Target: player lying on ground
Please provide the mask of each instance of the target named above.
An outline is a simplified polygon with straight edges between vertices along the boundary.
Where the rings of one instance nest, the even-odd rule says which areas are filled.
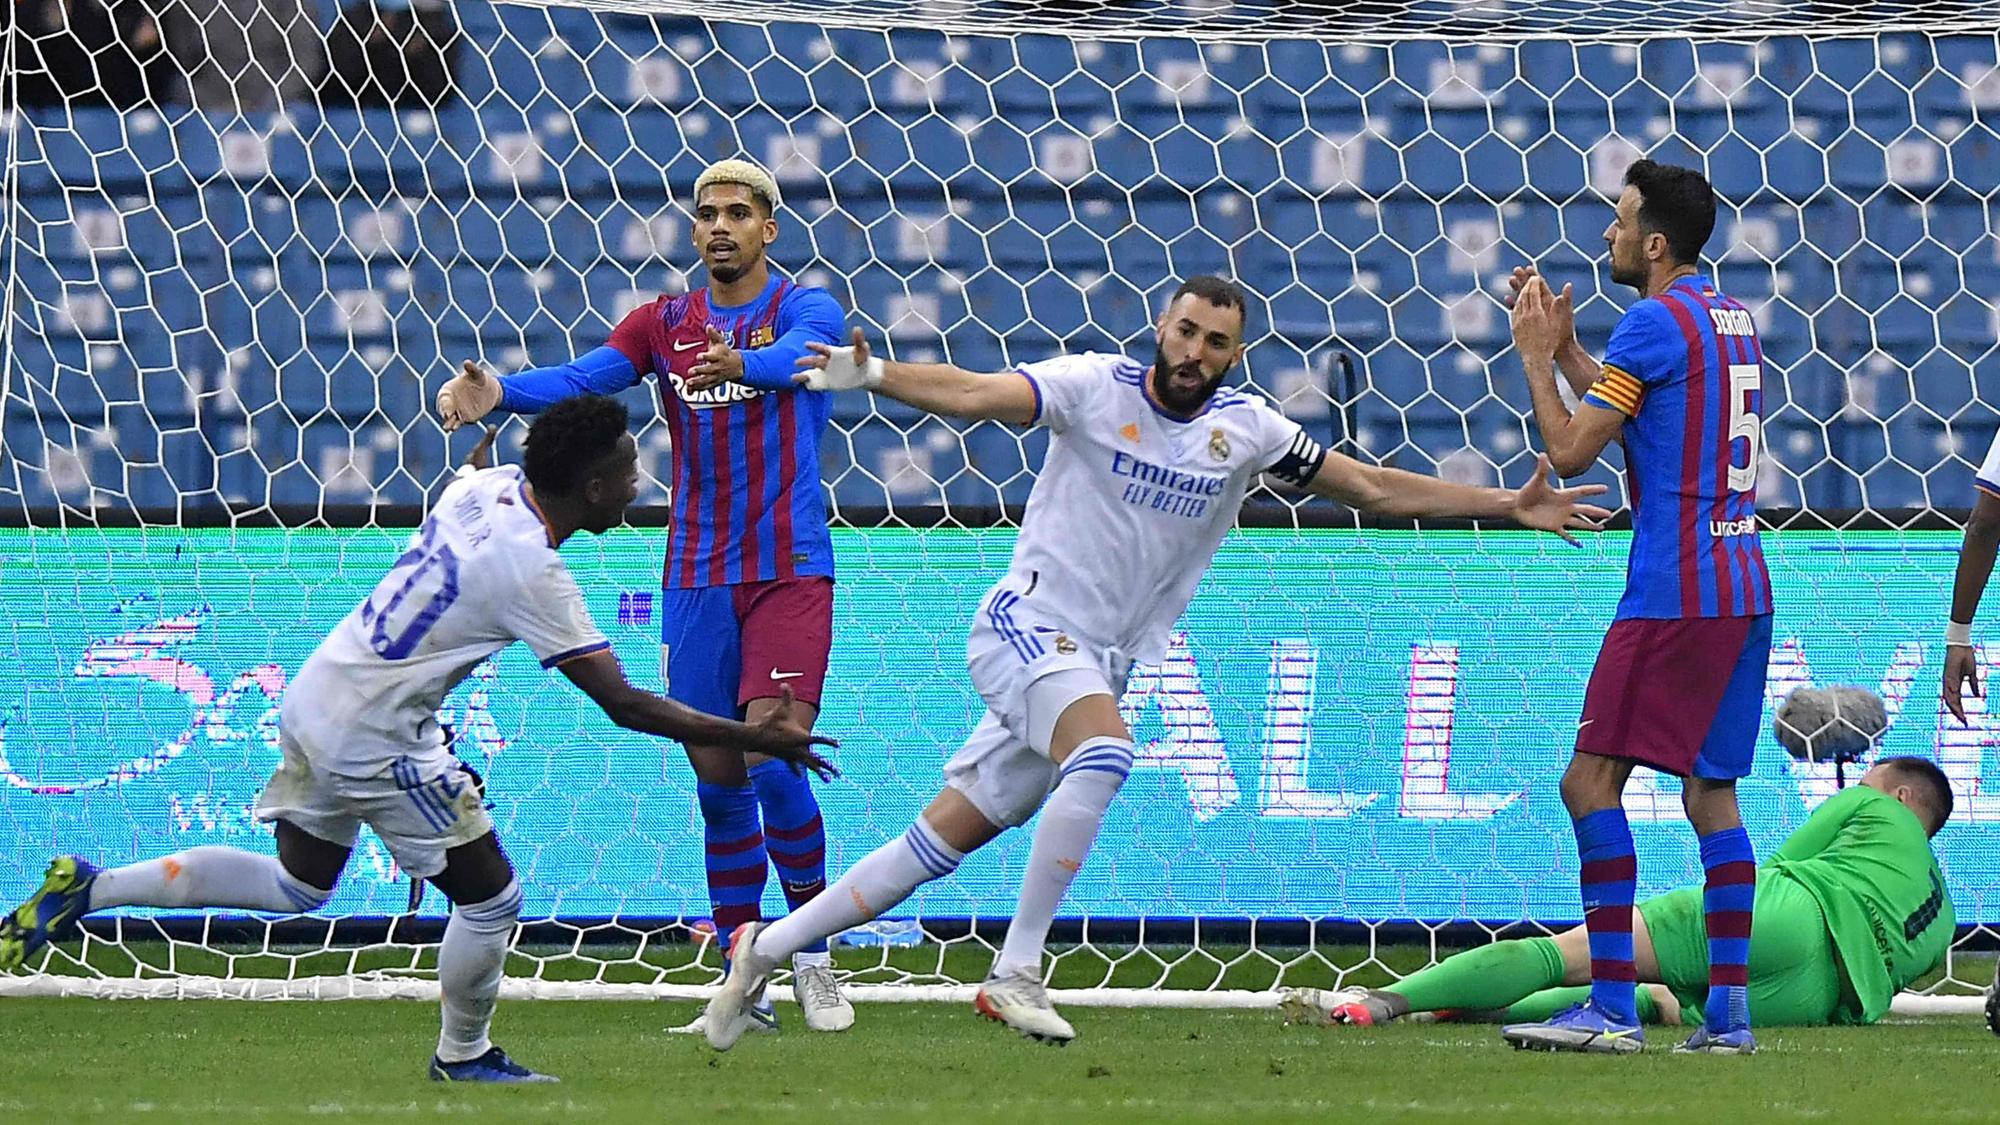
[[[1873,1023],[1887,1013],[1894,995],[1941,963],[1954,937],[1955,915],[1929,842],[1954,809],[1952,790],[1942,770],[1924,758],[1882,759],[1854,786],[1827,800],[1762,864],[1757,876],[1756,918],[1749,956],[1749,1005],[1759,1027]],[[1446,1018],[1542,1021],[1587,998],[1591,959],[1587,931],[1581,925],[1556,936],[1504,941],[1464,952],[1382,989],[1303,990],[1286,999],[1286,1015],[1296,1021],[1376,1025],[1415,1013],[1450,1013]],[[1708,986],[1709,958],[1701,886],[1657,896],[1637,905],[1633,933],[1639,1015],[1645,1022],[1679,1024],[1683,1010],[1702,1011]]]
[[[1581,854],[1581,895],[1591,951],[1592,987],[1587,1000],[1545,1022],[1509,1025],[1502,1033],[1516,1046],[1621,1053],[1641,1051],[1645,1036],[1637,1017],[1632,937],[1636,855],[1621,798],[1637,765],[1685,778],[1683,805],[1700,841],[1711,957],[1703,1023],[1680,1049],[1729,1054],[1752,1053],[1745,971],[1754,919],[1755,858],[1736,803],[1736,781],[1750,772],[1760,723],[1771,637],[1771,592],[1754,511],[1761,456],[1761,350],[1750,314],[1700,271],[1699,257],[1714,229],[1716,205],[1713,187],[1696,171],[1641,160],[1632,164],[1605,237],[1612,281],[1636,288],[1641,298],[1619,320],[1600,368],[1575,340],[1570,286],[1557,295],[1532,271],[1518,271],[1512,326],[1544,445],[1556,470],[1566,477],[1586,472],[1614,439],[1623,442],[1633,526],[1626,588],[1589,679],[1572,759],[1560,786]],[[1597,376],[1572,413],[1556,388],[1558,368],[1575,384]]]
[[[1957,565],[1946,636],[1946,660],[1943,674],[1942,699],[1949,712],[1963,725],[1969,721],[1963,700],[1968,691],[1975,699],[1983,696],[1979,675],[1979,655],[1972,641],[1972,626],[1985,588],[1991,576],[2000,547],[2000,435],[1996,436],[1975,478],[1976,494]],[[1990,1031],[2000,1035],[2000,962],[1996,962],[1995,978],[1986,991],[1986,1016]]]
[[[102,872],[75,855],[55,859],[39,892],[0,921],[0,970],[11,970],[87,912],[124,906],[307,912],[327,902],[363,824],[369,824],[403,870],[434,882],[454,905],[437,955],[443,1024],[429,1075],[443,1081],[548,1082],[489,1043],[488,1031],[522,894],[473,778],[448,750],[435,716],[445,697],[477,664],[519,639],[548,667],[557,667],[623,728],[761,754],[831,773],[812,745],[833,743],[810,735],[778,709],[753,726],[713,717],[630,686],[605,637],[595,627],[557,547],[578,530],[598,534],[618,523],[637,491],[636,451],[623,404],[594,395],[567,401],[536,418],[524,446],[524,465],[474,472],[450,483],[394,568],[312,653],[284,693],[278,722],[282,761],[257,803],[258,819],[275,822],[277,857],[229,847],[204,847]]]
[[[779,189],[769,173],[743,160],[726,160],[707,168],[695,181],[691,236],[708,274],[708,284],[646,303],[621,320],[605,345],[565,364],[495,378],[471,362],[437,394],[439,416],[448,430],[495,411],[535,412],[576,393],[620,393],[651,374],[659,383],[659,410],[673,442],[672,513],[661,593],[662,682],[667,696],[710,714],[756,722],[777,707],[786,688],[794,722],[809,729],[816,719],[830,656],[834,562],[819,471],[819,445],[830,415],[829,395],[796,386],[792,379],[807,342],[838,343],[844,327],[843,311],[824,289],[800,285],[773,272],[766,251],[778,234]],[[785,900],[794,908],[825,889],[826,828],[809,780],[780,762],[692,742],[687,747],[704,827],[706,879],[718,938],[759,915],[769,867],[775,867]],[[792,986],[808,1029],[841,1032],[853,1024],[853,1009],[839,992],[824,945],[796,956]],[[777,1030],[775,1010],[759,1003],[760,1030]]]
[[[1187,280],[1162,312],[1151,367],[1118,355],[1068,355],[997,374],[975,374],[952,366],[888,362],[872,357],[858,330],[849,348],[816,347],[806,385],[834,389],[864,387],[933,413],[1048,427],[1053,435],[1030,497],[1009,571],[982,601],[968,644],[969,673],[989,712],[945,770],[946,785],[907,833],[860,860],[828,892],[781,922],[742,926],[733,937],[734,966],[706,1013],[709,1042],[725,1050],[746,1030],[745,1005],[784,956],[896,907],[926,881],[949,875],[967,854],[1042,810],[1018,905],[997,963],[976,997],[979,1012],[1035,1039],[1067,1043],[1075,1031],[1052,1007],[1042,983],[1042,955],[1049,926],[1132,763],[1135,745],[1117,707],[1132,663],[1160,661],[1169,631],[1186,607],[1253,482],[1263,473],[1374,514],[1504,518],[1569,537],[1569,530],[1594,528],[1607,513],[1582,501],[1603,488],[1552,489],[1543,462],[1518,491],[1457,485],[1328,453],[1257,394],[1220,387],[1243,356],[1248,301],[1234,284],[1211,276]]]

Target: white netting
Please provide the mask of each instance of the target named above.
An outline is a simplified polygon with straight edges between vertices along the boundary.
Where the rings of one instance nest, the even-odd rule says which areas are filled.
[[[1726,4],[1024,5],[858,3],[741,9],[743,22],[636,14],[662,5],[426,5],[384,16],[387,42],[315,0],[69,0],[17,8],[7,41],[1,515],[45,528],[133,522],[142,531],[9,531],[5,591],[25,692],[3,718],[0,892],[25,890],[52,847],[126,858],[213,839],[256,839],[242,812],[269,761],[265,710],[300,655],[377,574],[402,527],[460,454],[423,412],[431,390],[465,357],[511,369],[587,351],[635,300],[686,284],[685,195],[707,160],[744,153],[774,168],[788,197],[776,261],[833,296],[898,354],[986,369],[1068,348],[1148,348],[1150,308],[1178,277],[1209,270],[1239,277],[1257,296],[1246,376],[1331,446],[1466,481],[1519,481],[1532,459],[1525,390],[1506,348],[1498,275],[1519,260],[1579,286],[1585,342],[1597,348],[1627,298],[1596,271],[1607,191],[1635,153],[1704,167],[1725,198],[1716,276],[1756,311],[1768,360],[1762,500],[1798,532],[1773,549],[1781,603],[1802,606],[1773,679],[1879,678],[1897,704],[1936,675],[1934,636],[1955,537],[1905,528],[1970,501],[1972,466],[1993,432],[1991,359],[2000,263],[1990,207],[2000,183],[2000,47],[1991,6]],[[1236,539],[1171,659],[1128,700],[1159,784],[1127,795],[1147,833],[1114,825],[1115,877],[1079,888],[1089,918],[1357,919],[1419,926],[1561,917],[1568,827],[1545,799],[1621,558],[1614,550],[1550,579],[1542,547],[1495,535],[1409,539],[1296,529],[1297,500],[1263,494],[1260,518],[1286,529]],[[995,426],[965,428],[859,398],[841,400],[826,450],[848,595],[828,724],[881,761],[829,809],[838,867],[903,826],[970,714],[954,656],[970,601],[1005,551],[1005,513],[1025,498],[1041,443]],[[498,775],[509,841],[530,877],[533,980],[681,986],[713,978],[686,940],[704,907],[686,776],[506,666],[453,707]],[[1321,978],[1376,960],[1301,926],[1103,929],[1064,955],[1097,985],[1215,991]],[[420,973],[429,950],[403,932],[255,930],[262,937],[131,920],[149,969],[91,939],[79,971],[112,978]],[[1994,919],[1992,727],[1936,724],[1924,688],[1891,747],[1937,755],[1960,781],[1964,826],[1944,838],[1962,918]],[[587,550],[637,668],[648,648],[656,531]],[[1822,772],[1777,767],[1747,799],[1770,841],[1828,788]],[[920,906],[930,916],[1005,916],[1006,853]],[[990,929],[893,960],[895,980],[961,978]],[[351,875],[336,913],[379,918],[402,909],[381,857]],[[635,395],[649,507],[663,504],[667,429]],[[251,525],[314,519],[365,530],[299,534]],[[1633,808],[1666,820],[1675,803],[1646,788]],[[1660,884],[1687,878],[1690,857],[1668,849]],[[521,756],[573,743],[561,769]]]

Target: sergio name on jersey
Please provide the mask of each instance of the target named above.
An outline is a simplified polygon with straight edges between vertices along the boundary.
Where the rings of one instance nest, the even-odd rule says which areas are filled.
[[[401,756],[420,757],[443,750],[444,738],[434,716],[446,697],[479,662],[518,639],[527,642],[545,668],[610,647],[594,624],[517,467],[507,466],[467,474],[447,487],[401,557],[360,606],[344,618],[310,656],[285,692],[280,713],[281,730],[300,744],[316,768],[352,777],[373,777]]]
[[[1627,416],[1622,428],[1633,529],[1626,589],[1615,616],[1661,619],[1755,616],[1771,613],[1771,589],[1756,518],[1756,480],[1761,457],[1762,353],[1754,322],[1742,304],[1717,291],[1708,276],[1684,277],[1656,296],[1639,301],[1619,320],[1607,348],[1602,377],[1585,395],[1586,400]]]
[[[1145,393],[1146,367],[1124,356],[1088,353],[1019,366],[1037,395],[1035,422],[1053,431],[1045,461],[1032,489],[1008,574],[999,584],[1044,615],[1064,623],[1099,651],[1115,649],[1131,660],[1153,664],[1164,658],[1168,632],[1184,612],[1225,533],[1233,525],[1251,480],[1266,471],[1301,487],[1317,472],[1324,455],[1319,445],[1255,393],[1227,388],[1218,391],[1198,416],[1184,420],[1160,410]]]

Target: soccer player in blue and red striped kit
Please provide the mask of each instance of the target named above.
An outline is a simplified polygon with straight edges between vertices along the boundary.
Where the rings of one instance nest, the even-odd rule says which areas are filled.
[[[475,421],[492,409],[532,413],[578,393],[615,394],[655,375],[673,447],[671,516],[662,592],[662,669],[668,697],[708,713],[757,723],[791,690],[794,722],[809,730],[817,714],[830,653],[834,562],[819,474],[819,444],[829,417],[829,395],[795,386],[792,376],[808,342],[838,343],[845,316],[830,294],[776,275],[765,253],[778,234],[779,189],[770,174],[745,160],[711,165],[695,182],[692,236],[708,272],[708,285],[642,305],[617,325],[606,344],[565,364],[494,378],[472,362],[439,392],[437,408],[447,430]],[[706,872],[716,933],[723,937],[760,916],[768,866],[775,866],[787,901],[794,910],[826,887],[825,836],[821,813],[807,776],[782,762],[714,747],[688,745],[705,829]],[[839,1031],[852,1025],[853,1010],[836,985],[824,943],[795,957],[794,988],[809,1029]],[[776,1030],[769,1002],[759,1004],[760,1027]]]
[[[1716,194],[1697,171],[1640,159],[1629,168],[1607,238],[1612,281],[1637,288],[1642,298],[1619,320],[1600,368],[1575,340],[1570,285],[1558,296],[1533,270],[1516,270],[1513,328],[1547,455],[1565,477],[1586,471],[1611,441],[1623,440],[1634,530],[1625,591],[1590,678],[1573,757],[1561,784],[1578,842],[1592,981],[1589,1000],[1542,1023],[1509,1025],[1502,1033],[1517,1046],[1615,1053],[1637,1052],[1644,1044],[1635,1005],[1634,902],[1637,862],[1621,794],[1635,765],[1684,777],[1684,808],[1701,842],[1710,981],[1702,1026],[1680,1049],[1734,1055],[1755,1051],[1746,988],[1756,863],[1737,808],[1735,782],[1750,772],[1761,716],[1771,638],[1771,591],[1754,511],[1761,450],[1761,348],[1745,306],[1718,291],[1698,261],[1715,225]],[[1557,392],[1557,367],[1583,395],[1573,414]]]

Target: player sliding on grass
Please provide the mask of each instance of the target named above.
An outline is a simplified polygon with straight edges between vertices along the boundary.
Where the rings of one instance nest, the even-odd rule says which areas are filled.
[[[1636,288],[1642,298],[1618,321],[1601,370],[1575,340],[1569,286],[1558,296],[1539,275],[1517,270],[1512,332],[1530,387],[1538,429],[1556,470],[1567,477],[1586,471],[1613,440],[1623,440],[1634,526],[1627,587],[1591,674],[1561,797],[1574,822],[1593,981],[1589,999],[1545,1022],[1510,1025],[1502,1032],[1515,1046],[1625,1054],[1644,1047],[1636,1008],[1632,917],[1637,864],[1621,796],[1635,765],[1684,777],[1684,808],[1699,837],[1704,870],[1711,982],[1703,1024],[1680,1049],[1733,1055],[1754,1052],[1744,971],[1754,925],[1755,859],[1737,807],[1735,785],[1752,767],[1771,643],[1771,592],[1754,511],[1761,450],[1761,349],[1750,314],[1701,272],[1698,259],[1715,226],[1715,192],[1698,172],[1642,160],[1631,165],[1606,238],[1612,281]],[[1558,366],[1574,383],[1596,370],[1597,378],[1572,414],[1555,384]]]
[[[1543,462],[1519,491],[1461,486],[1328,453],[1255,394],[1220,387],[1244,353],[1246,297],[1232,282],[1199,276],[1184,283],[1163,312],[1151,367],[1115,354],[1068,355],[997,374],[874,359],[858,330],[850,347],[814,346],[805,385],[829,390],[865,387],[932,413],[1047,427],[1054,433],[1031,495],[1008,574],[983,599],[967,645],[970,677],[990,710],[945,770],[946,785],[907,833],[860,860],[827,892],[780,922],[745,924],[732,937],[733,969],[705,1015],[710,1044],[727,1050],[747,1028],[746,1003],[789,953],[878,916],[928,881],[949,875],[969,853],[1042,810],[1018,906],[996,964],[976,996],[977,1011],[1032,1038],[1062,1043],[1076,1032],[1049,1004],[1041,964],[1048,929],[1133,761],[1134,744],[1116,705],[1133,662],[1159,662],[1170,629],[1186,607],[1253,481],[1262,473],[1364,510],[1385,515],[1504,518],[1569,537],[1569,530],[1595,528],[1607,512],[1581,502],[1604,488],[1552,489]]]
[[[1954,937],[1955,915],[1929,842],[1951,816],[1954,800],[1948,778],[1925,758],[1903,757],[1881,760],[1854,786],[1825,801],[1764,863],[1757,874],[1756,917],[1748,961],[1749,996],[1760,1025],[1871,1024],[1887,1013],[1894,995],[1942,962]],[[1498,942],[1456,955],[1383,989],[1303,990],[1287,998],[1284,1012],[1292,1021],[1376,1025],[1419,1012],[1451,1012],[1451,1018],[1541,1021],[1588,998],[1591,962],[1588,932],[1580,926],[1555,936]],[[1639,980],[1638,1014],[1644,1022],[1677,1024],[1684,1009],[1703,1010],[1710,970],[1702,887],[1687,887],[1638,904],[1633,924],[1634,962]]]
[[[114,907],[217,908],[293,913],[315,910],[328,900],[365,822],[406,872],[431,880],[455,904],[437,954],[443,1025],[429,1074],[438,1081],[553,1082],[514,1062],[487,1037],[522,893],[483,804],[479,783],[448,750],[435,716],[444,698],[477,664],[519,639],[547,666],[558,667],[620,726],[666,737],[757,753],[831,772],[812,747],[832,740],[811,736],[779,708],[753,726],[707,715],[630,686],[556,548],[578,530],[598,534],[618,523],[637,492],[637,461],[626,408],[612,399],[590,396],[570,399],[540,414],[528,433],[522,466],[477,471],[451,483],[391,571],[315,650],[284,693],[278,727],[283,760],[256,805],[258,819],[276,822],[277,857],[229,847],[203,847],[103,872],[74,855],[55,859],[39,892],[0,921],[0,971],[12,970],[86,912]]]

